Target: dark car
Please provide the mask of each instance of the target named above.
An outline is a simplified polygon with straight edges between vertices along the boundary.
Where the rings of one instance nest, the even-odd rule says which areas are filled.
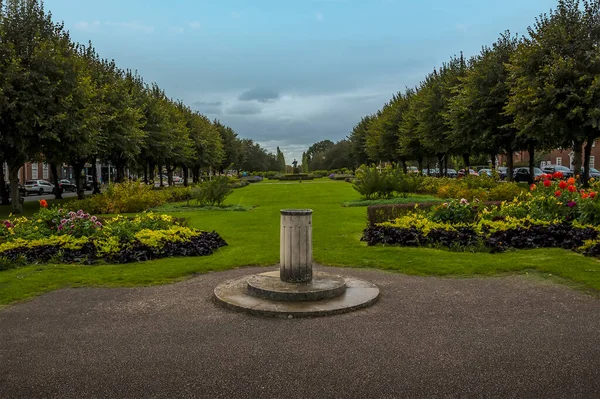
[[[458,175],[456,170],[454,169],[447,169],[447,174],[446,176],[450,178],[457,178]]]
[[[590,168],[589,175],[590,179],[591,178],[597,179],[600,178],[600,171],[594,168]],[[582,175],[584,173],[585,169],[586,168],[582,168],[581,171]]]
[[[61,179],[63,180],[59,180],[58,185],[61,189],[62,187],[63,192],[75,192],[78,190],[77,189],[76,185],[69,180],[67,179]]]
[[[530,180],[529,177],[529,168],[521,167],[515,169],[513,173],[515,183],[516,182],[527,182]],[[533,180],[539,179],[542,175],[547,174],[539,168],[534,168],[534,178]]]
[[[501,180],[505,180],[507,178],[508,172],[508,168],[506,167],[497,167],[496,170]]]
[[[574,177],[574,174],[572,170],[571,170],[567,167],[560,165],[548,165],[543,168],[543,172],[547,174],[553,174],[557,172],[561,172],[563,175],[563,177],[567,178]]]
[[[19,185],[19,189],[21,197],[25,197],[29,194],[28,193],[24,186],[20,184]],[[8,192],[9,196],[11,196],[11,188],[10,183],[5,183],[7,192]]]

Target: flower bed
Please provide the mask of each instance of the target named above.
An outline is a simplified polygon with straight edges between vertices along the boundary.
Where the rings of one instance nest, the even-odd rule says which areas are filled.
[[[563,180],[561,174],[545,175],[542,180],[530,187],[530,192],[522,194],[509,202],[502,202],[498,207],[484,207],[477,200],[470,202],[465,199],[458,201],[454,200],[425,210],[417,210],[404,214],[389,222],[371,224],[364,232],[362,239],[369,245],[385,244],[389,245],[442,247],[460,250],[482,250],[497,252],[513,249],[549,248],[553,247],[576,250],[587,255],[596,256],[600,255],[600,198],[597,194],[597,184],[585,190],[577,187],[574,179]]]
[[[5,220],[0,227],[0,270],[38,263],[76,263],[91,264],[103,262],[112,263],[125,263],[177,256],[204,256],[227,244],[216,232],[205,232],[187,227],[184,220],[153,213],[143,213],[133,217],[118,216],[114,218],[102,219],[82,211],[70,212],[58,208],[48,209],[43,207],[31,218],[22,217]]]

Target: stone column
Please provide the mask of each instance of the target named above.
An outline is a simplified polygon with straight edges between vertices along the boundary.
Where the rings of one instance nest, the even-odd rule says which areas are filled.
[[[280,279],[285,282],[296,283],[312,281],[312,210],[281,210],[280,239]]]

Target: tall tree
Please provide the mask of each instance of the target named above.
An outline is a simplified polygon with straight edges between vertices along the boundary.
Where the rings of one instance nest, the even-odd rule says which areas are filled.
[[[586,142],[586,166],[583,178],[586,183],[589,175],[589,156],[593,143],[600,135],[599,123],[600,109],[598,105],[600,101],[600,54],[597,47],[600,42],[600,6],[597,1],[559,0],[557,8],[549,13],[540,15],[533,26],[528,29],[529,38],[525,38],[511,58],[509,67],[512,92],[506,109],[508,113],[514,117],[514,125],[522,135],[536,142],[538,147],[543,149],[572,148],[574,152],[574,167],[577,174],[581,167],[582,147]]]

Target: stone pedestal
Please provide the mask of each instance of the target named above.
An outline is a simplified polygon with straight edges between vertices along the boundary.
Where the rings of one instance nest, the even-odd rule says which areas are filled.
[[[296,283],[307,282],[312,280],[312,210],[281,210],[280,239],[280,279],[285,282]]]

